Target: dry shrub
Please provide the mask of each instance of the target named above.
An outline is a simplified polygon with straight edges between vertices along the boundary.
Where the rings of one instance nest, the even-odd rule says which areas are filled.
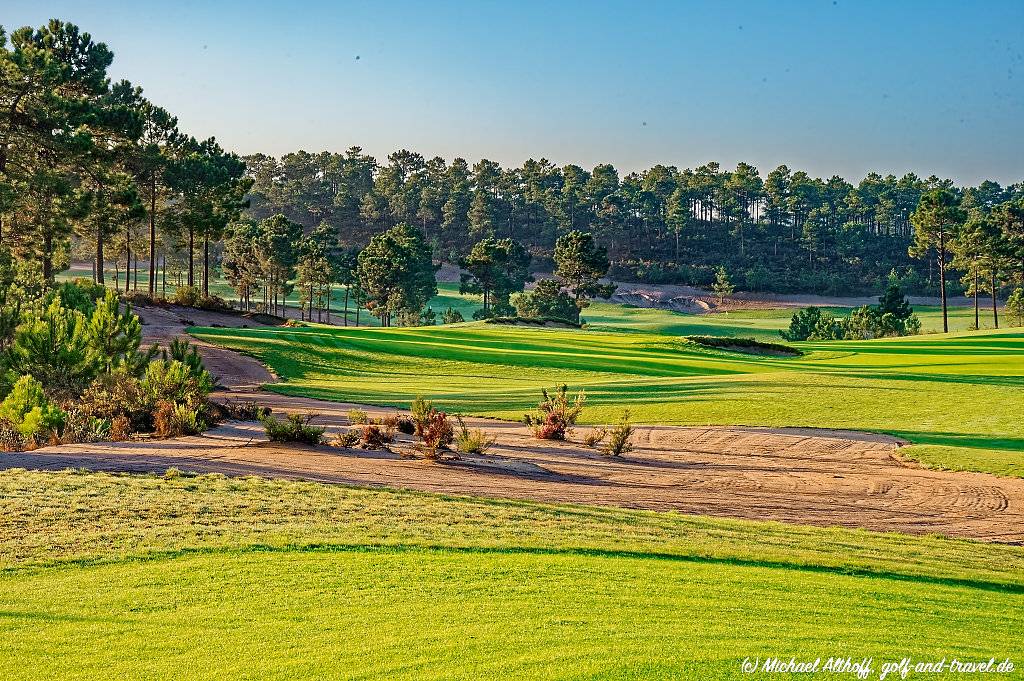
[[[602,442],[609,432],[606,428],[601,427],[592,430],[584,437],[583,442],[585,446],[593,448]]]
[[[110,427],[109,436],[112,441],[124,441],[129,439],[133,432],[132,424],[130,419],[122,414],[113,418],[110,423]]]
[[[198,414],[193,410],[183,405],[179,405],[167,400],[158,401],[153,413],[154,427],[154,434],[159,437],[177,437],[199,433],[202,429],[202,422]]]
[[[446,413],[433,409],[423,428],[421,437],[422,441],[422,451],[427,458],[439,458],[440,451],[447,448],[454,441],[455,435],[453,426]]]
[[[0,417],[0,451],[5,452],[18,452],[26,449],[26,439],[21,434],[14,423],[8,419]]]
[[[353,430],[346,430],[337,433],[333,439],[329,444],[334,447],[347,448],[353,448],[360,442],[360,433]]]
[[[347,413],[347,417],[350,423],[356,425],[363,425],[369,423],[369,418],[366,411],[359,409],[350,409]]]
[[[524,423],[531,427],[537,439],[554,440],[565,440],[567,435],[571,433],[572,429],[582,412],[585,401],[585,394],[581,389],[570,402],[566,384],[561,384],[551,393],[546,389],[542,389],[542,400],[538,405],[538,413],[524,415]]]
[[[360,437],[361,446],[365,449],[378,450],[388,450],[388,445],[393,442],[394,438],[385,431],[379,424],[368,424],[363,425]]]

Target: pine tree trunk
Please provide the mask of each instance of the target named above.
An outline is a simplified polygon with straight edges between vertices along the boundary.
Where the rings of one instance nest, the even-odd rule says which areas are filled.
[[[940,292],[942,305],[943,323],[943,332],[948,334],[948,313],[946,283],[946,277],[945,273],[946,263],[945,234],[940,232],[939,243],[938,260],[940,280]]]
[[[155,171],[151,176],[151,195],[150,226],[150,250],[149,273],[149,295],[154,296],[156,287],[156,264],[157,258],[155,245],[156,241],[156,186]]]
[[[997,280],[995,267],[993,266],[991,274],[992,311],[994,325],[995,329],[999,329],[999,324],[997,304]]]
[[[192,226],[189,226],[188,231],[188,261],[189,265],[188,270],[188,287],[194,287],[195,280],[194,271],[194,230]]]
[[[204,239],[204,259],[203,282],[203,292],[204,296],[209,296],[209,236],[204,234],[203,241]]]
[[[95,266],[95,271],[96,283],[103,285],[105,284],[104,273],[104,243],[101,227],[97,227],[96,254],[94,266]]]

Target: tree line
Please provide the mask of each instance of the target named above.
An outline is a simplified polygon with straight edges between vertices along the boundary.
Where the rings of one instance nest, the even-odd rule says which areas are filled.
[[[126,80],[112,82],[108,74],[114,53],[73,24],[55,20],[39,28],[23,27],[8,34],[0,26],[0,244],[20,260],[37,262],[46,281],[70,265],[73,247],[90,254],[95,282],[105,283],[105,263],[125,258],[127,290],[129,269],[137,270],[140,259],[148,260],[148,291],[155,294],[159,267],[171,253],[185,255],[189,286],[199,283],[208,291],[212,265],[211,248],[239,216],[252,180],[245,176],[245,161],[221,148],[213,137],[201,140],[180,131],[175,117],[143,96],[143,90]]]
[[[870,174],[855,185],[837,176],[824,180],[782,165],[766,174],[746,162],[729,171],[712,162],[692,170],[662,165],[624,175],[607,163],[590,169],[530,159],[518,168],[505,168],[490,160],[449,162],[401,149],[380,163],[357,147],[338,153],[237,156],[221,148],[214,138],[201,140],[180,131],[174,115],[144,98],[142,89],[127,81],[112,82],[107,72],[114,53],[72,24],[55,20],[42,27],[0,32],[0,245],[21,262],[37,266],[46,282],[81,256],[91,260],[94,281],[104,284],[107,265],[113,262],[116,285],[138,290],[140,262],[148,295],[166,294],[167,277],[208,298],[213,273],[226,277],[244,308],[280,313],[288,297],[297,292],[303,317],[330,318],[332,291],[344,289],[343,319],[366,308],[385,324],[428,323],[437,261],[461,265],[463,291],[482,295],[482,316],[567,308],[558,296],[567,286],[576,316],[588,297],[608,293],[591,274],[599,270],[613,278],[719,286],[722,280],[745,290],[839,294],[882,290],[894,273],[904,291],[947,295],[956,292],[990,293],[996,318],[999,291],[1024,283],[1024,184],[956,187],[946,179]],[[538,283],[534,297],[516,296],[536,271],[555,271],[560,278]],[[584,259],[571,266],[564,255],[568,248]],[[585,269],[587,283],[572,279]]]
[[[436,258],[456,263],[484,238],[508,238],[524,245],[539,270],[550,266],[556,238],[573,230],[589,232],[610,251],[613,278],[654,283],[711,284],[718,268],[725,267],[735,284],[746,290],[856,295],[884,289],[893,270],[910,292],[939,294],[940,277],[934,261],[917,259],[910,251],[916,233],[911,218],[925,192],[942,188],[987,212],[1002,203],[1024,199],[1024,182],[1005,187],[989,180],[971,188],[955,188],[950,181],[907,174],[900,178],[872,173],[855,185],[837,176],[823,180],[781,165],[764,176],[753,165],[741,163],[729,171],[712,162],[692,170],[661,165],[623,176],[609,163],[589,169],[531,159],[518,168],[506,168],[486,159],[471,165],[460,157],[450,163],[406,150],[396,151],[381,163],[355,146],[342,153],[300,151],[275,158],[260,154],[245,157],[252,186],[248,214],[257,219],[281,213],[307,228],[326,224],[346,245],[361,246],[374,234],[400,223],[415,225],[434,249]]]

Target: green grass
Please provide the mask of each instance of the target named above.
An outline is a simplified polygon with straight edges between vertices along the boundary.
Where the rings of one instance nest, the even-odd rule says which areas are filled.
[[[684,316],[672,327],[657,321],[667,314],[625,309],[621,315],[634,318],[631,328],[596,320],[589,331],[499,327],[477,324],[405,329],[343,329],[320,327],[285,329],[194,329],[196,336],[257,356],[286,380],[269,388],[287,394],[405,407],[417,393],[429,397],[450,411],[516,419],[536,403],[540,388],[562,382],[587,391],[589,405],[583,420],[592,423],[615,422],[623,408],[629,408],[638,422],[689,425],[797,426],[853,429],[892,433],[917,444],[904,452],[933,466],[1024,476],[1024,426],[1019,417],[1024,409],[1024,332],[1009,330],[859,341],[798,344],[807,354],[798,358],[756,357],[695,347],[676,336],[683,333],[722,333],[724,329]]]
[[[6,678],[323,678],[743,678],[739,664],[746,656],[873,656],[877,661],[899,659],[1021,657],[1020,627],[1024,622],[1024,548],[943,539],[681,516],[677,514],[477,499],[222,476],[172,477],[14,471],[0,471],[0,665]]]

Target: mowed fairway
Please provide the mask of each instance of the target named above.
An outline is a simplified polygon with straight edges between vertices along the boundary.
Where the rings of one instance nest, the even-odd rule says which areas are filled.
[[[214,476],[164,478],[72,473],[33,473],[15,470],[0,473],[0,494],[7,512],[0,518],[0,659],[5,678],[535,678],[745,678],[739,666],[745,657],[874,656],[876,675],[882,662],[909,656],[916,660],[1020,658],[1024,603],[1024,551],[1019,547],[681,516],[674,514],[444,497],[434,495]]]
[[[892,433],[916,444],[906,454],[934,466],[1024,476],[1024,334],[1019,330],[984,331],[861,341],[797,344],[806,354],[796,358],[765,357],[701,349],[678,336],[707,318],[625,309],[611,322],[584,330],[533,329],[475,323],[421,328],[362,329],[321,327],[256,329],[194,329],[193,333],[203,339],[256,356],[285,380],[269,388],[286,394],[405,407],[415,395],[425,395],[452,412],[518,419],[537,402],[540,388],[562,383],[587,390],[585,423],[613,423],[627,407],[637,422],[660,424],[782,426],[851,429]]]

